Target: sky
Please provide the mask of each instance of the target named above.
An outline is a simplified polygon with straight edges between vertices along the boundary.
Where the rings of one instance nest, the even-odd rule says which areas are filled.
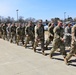
[[[46,20],[46,19],[50,20],[52,18],[58,17],[62,19],[64,19],[64,12],[66,12],[65,17],[67,18],[69,14],[69,17],[74,17],[72,18],[76,17],[76,0],[0,0],[0,16],[8,17],[9,16],[14,18],[17,19],[17,14],[16,10],[18,9],[19,11],[18,12],[18,16],[23,16],[24,18],[25,19],[31,17],[37,19],[41,19]]]

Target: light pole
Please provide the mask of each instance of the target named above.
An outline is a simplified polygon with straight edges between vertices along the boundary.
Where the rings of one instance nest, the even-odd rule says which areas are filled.
[[[18,21],[18,12],[19,10],[18,9],[16,10],[17,14],[17,23]]]
[[[66,22],[66,12],[64,12],[64,22]]]

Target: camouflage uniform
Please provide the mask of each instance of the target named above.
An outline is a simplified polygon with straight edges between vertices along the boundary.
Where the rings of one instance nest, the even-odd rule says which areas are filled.
[[[64,34],[65,42],[66,47],[67,46],[71,46],[71,27],[67,26],[66,28],[65,26],[65,36]]]
[[[48,29],[49,34],[48,35],[48,39],[46,41],[46,49],[47,47],[50,43],[52,40],[53,42],[54,33],[53,32],[54,26],[49,26]]]
[[[67,55],[66,59],[65,63],[66,62],[67,65],[69,59],[76,53],[76,26],[75,24],[72,28],[72,39],[71,46],[71,50],[69,54]]]
[[[6,24],[3,24],[2,30],[3,32],[3,36],[1,37],[5,40],[6,37],[7,39],[7,35],[6,28],[7,28]]]
[[[21,25],[17,27],[16,30],[17,37],[16,40],[17,45],[19,45],[19,43],[20,39],[23,45],[24,43],[24,36],[25,32],[22,26]]]
[[[11,27],[11,36],[10,41],[12,44],[13,40],[14,37],[16,42],[16,26],[14,25],[12,26]]]
[[[36,52],[36,47],[37,47],[39,42],[41,42],[41,48],[43,56],[44,54],[44,26],[42,25],[39,27],[37,24],[35,27],[35,39],[34,48],[34,52]]]
[[[7,38],[8,42],[10,38],[10,32],[11,34],[10,29],[10,25],[9,23],[7,27],[6,28]]]
[[[32,48],[34,44],[34,26],[30,25],[32,26],[29,25],[27,27],[26,25],[25,34],[26,35],[24,47],[26,47],[30,40],[31,42],[32,40]]]
[[[53,44],[53,48],[51,50],[50,54],[50,58],[52,58],[54,51],[56,51],[59,47],[60,49],[60,51],[64,58],[65,58],[66,54],[65,49],[65,45],[63,41],[62,40],[64,31],[62,27],[58,26],[57,25],[54,29],[54,35]]]
[[[0,23],[0,38],[2,38],[2,25]]]

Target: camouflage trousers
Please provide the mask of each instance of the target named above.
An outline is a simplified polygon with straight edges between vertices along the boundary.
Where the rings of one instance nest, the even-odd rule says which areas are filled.
[[[64,36],[66,37],[65,40],[65,46],[71,46],[71,36]]]
[[[68,60],[75,54],[76,54],[76,41],[74,41],[71,45],[71,49],[69,53],[66,57],[67,61]]]
[[[24,46],[24,35],[17,35],[16,40],[17,45],[19,45],[20,40]]]
[[[0,30],[0,38],[2,38],[2,32]]]
[[[37,48],[39,41],[41,44],[41,50],[44,51],[44,39],[40,39],[40,40],[35,39],[34,45],[34,49],[36,49],[36,46]]]
[[[47,38],[46,43],[46,48],[51,42],[52,40],[53,42],[53,36],[52,38],[51,36]]]
[[[27,36],[26,35],[24,47],[26,47],[30,40],[31,42],[32,40],[32,48],[34,44],[34,37],[32,36],[33,37]]]
[[[53,46],[51,50],[50,55],[54,55],[52,54],[59,48],[60,48],[60,52],[63,56],[65,59],[66,55],[65,46],[64,42],[63,42],[59,39],[54,39],[53,42]]]
[[[16,34],[15,33],[11,33],[10,41],[12,44],[13,40],[14,38],[16,42]]]
[[[7,33],[7,41],[9,41],[11,36],[10,33]]]
[[[7,36],[6,32],[3,32],[2,38],[5,40],[7,37]]]

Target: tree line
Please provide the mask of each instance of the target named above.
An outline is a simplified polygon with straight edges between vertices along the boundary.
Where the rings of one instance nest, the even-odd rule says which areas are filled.
[[[14,18],[9,16],[5,18],[6,17],[0,16],[0,23],[13,23],[14,21],[14,23],[18,22],[21,23],[25,23],[29,21],[37,22],[39,20],[35,20],[37,19],[31,17],[24,19],[24,17],[23,16],[19,16],[18,21],[14,19]],[[76,22],[76,18],[69,17],[63,20],[57,17],[53,18],[51,18],[50,21],[53,21],[55,23],[57,23],[58,20],[61,20],[63,22],[67,22],[68,21],[72,22]],[[49,20],[46,19],[44,22],[49,22]]]

